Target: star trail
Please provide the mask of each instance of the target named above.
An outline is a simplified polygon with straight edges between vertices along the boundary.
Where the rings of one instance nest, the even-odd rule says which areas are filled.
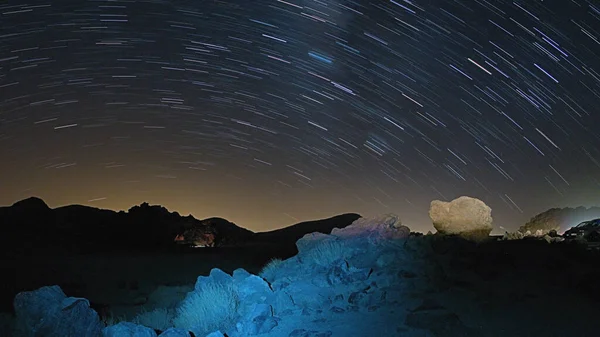
[[[431,199],[449,200],[464,195],[480,198],[492,207],[496,225],[514,229],[535,214],[552,207],[599,205],[600,199],[600,4],[594,1],[403,0],[379,1],[282,0],[222,1],[32,1],[25,3],[9,0],[0,5],[0,204],[7,205],[32,195],[41,197],[52,207],[74,203],[121,210],[146,201],[201,218],[218,215],[253,230],[269,230],[296,222],[348,212],[370,215],[393,212],[414,230],[426,231],[433,228],[427,214]]]

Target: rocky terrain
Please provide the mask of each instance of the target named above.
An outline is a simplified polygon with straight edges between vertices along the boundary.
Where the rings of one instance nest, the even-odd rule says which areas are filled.
[[[272,232],[252,233],[229,223],[210,227],[215,219],[179,227],[172,241],[208,248],[194,249],[195,255],[178,252],[140,255],[75,255],[57,265],[53,255],[45,259],[35,254],[26,264],[22,258],[13,267],[24,265],[45,276],[46,284],[28,288],[14,296],[12,313],[0,316],[0,336],[153,337],[199,336],[222,337],[260,336],[273,337],[383,336],[596,336],[599,332],[596,322],[600,314],[600,252],[591,250],[582,240],[565,240],[553,230],[547,231],[536,227],[536,236],[519,231],[500,237],[489,236],[492,225],[491,209],[479,199],[461,197],[450,202],[432,201],[430,213],[437,234],[413,233],[393,214],[370,219],[348,214],[320,221],[306,222]],[[144,205],[132,208],[127,214],[151,222],[150,211],[157,211],[178,225],[183,217],[154,206]],[[78,206],[70,210],[71,219],[54,213],[56,223],[67,223],[89,211]],[[23,205],[15,205],[10,210],[24,219]],[[110,211],[96,210],[99,218],[113,215]],[[66,278],[59,282],[49,281],[62,272]],[[537,216],[529,223],[540,223],[544,216]],[[45,210],[39,202],[35,202],[40,211]],[[13,260],[3,262],[5,268]],[[184,217],[190,223],[196,219]]]
[[[159,287],[135,313],[123,314],[122,320],[98,315],[85,299],[67,297],[58,287],[46,287],[19,294],[14,301],[16,317],[11,324],[16,336],[120,336],[269,336],[304,337],[333,336],[598,336],[597,318],[600,313],[600,289],[596,286],[600,275],[599,256],[574,243],[545,241],[540,239],[500,240],[493,238],[475,241],[456,235],[412,235],[407,227],[401,225],[396,215],[370,219],[360,218],[351,225],[327,234],[317,233],[307,234],[296,242],[298,254],[282,260],[273,260],[255,275],[241,268],[229,272],[213,269],[189,285]]]

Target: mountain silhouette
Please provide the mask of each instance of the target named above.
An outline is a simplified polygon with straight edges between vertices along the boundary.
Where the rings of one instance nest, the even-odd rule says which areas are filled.
[[[342,228],[350,224],[362,216],[358,214],[352,213],[346,213],[329,218],[320,220],[302,222],[297,224],[276,230],[256,233],[255,238],[256,242],[271,243],[275,242],[284,243],[289,243],[293,244],[304,235],[308,233],[318,232],[326,234],[330,234],[333,228]]]
[[[176,212],[170,212],[163,206],[144,203],[132,207],[127,211],[115,211],[80,205],[70,205],[52,209],[40,198],[32,197],[17,202],[10,206],[0,208],[0,228],[2,232],[0,239],[0,254],[28,255],[42,253],[101,253],[142,251],[147,252],[161,252],[181,249],[189,246],[231,247],[261,244],[288,245],[293,246],[296,240],[308,233],[315,232],[330,233],[334,227],[343,228],[359,218],[359,214],[344,214],[321,220],[304,222],[273,231],[256,233],[241,227],[225,219],[216,217],[199,220],[190,215],[182,216]]]

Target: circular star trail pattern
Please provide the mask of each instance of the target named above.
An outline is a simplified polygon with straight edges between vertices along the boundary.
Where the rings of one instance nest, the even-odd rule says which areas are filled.
[[[491,205],[497,226],[514,227],[548,207],[597,204],[600,199],[600,151],[598,105],[600,101],[600,5],[592,1],[508,1],[486,0],[460,1],[311,1],[307,0],[199,1],[33,1],[27,4],[10,0],[0,5],[0,136],[2,204],[8,204],[33,194],[42,197],[52,206],[75,203],[122,210],[146,200],[198,217],[221,216],[254,230],[270,229],[303,220],[354,211],[365,215],[394,212],[415,230],[429,230],[428,207],[432,199],[449,200],[464,194],[477,197]]]

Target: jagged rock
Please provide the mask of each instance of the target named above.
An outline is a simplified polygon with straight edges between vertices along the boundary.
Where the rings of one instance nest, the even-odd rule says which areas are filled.
[[[241,318],[237,325],[237,330],[245,336],[266,333],[273,329],[277,324],[277,320],[273,317],[273,309],[271,304],[275,304],[277,298],[267,283],[261,278],[248,272],[240,267],[233,272],[233,280],[238,299],[240,303],[237,311]],[[276,303],[279,309],[282,303]]]
[[[14,307],[16,315],[16,328],[22,337],[36,336],[53,337],[73,336],[90,337],[98,337],[102,336],[103,325],[100,320],[97,313],[91,308],[87,299],[81,298],[67,297],[59,286],[46,286],[33,291],[23,292],[16,295],[14,301]]]
[[[393,214],[388,214],[371,218],[366,218],[362,217],[356,220],[350,225],[342,229],[334,228],[331,233],[332,236],[343,239],[364,238],[368,238],[369,243],[373,244],[377,244],[383,241],[408,238],[410,234],[410,230],[407,226],[403,226],[397,215]]]
[[[140,325],[128,322],[121,322],[117,324],[107,327],[103,331],[103,337],[157,337],[156,333],[153,329]]]
[[[349,266],[347,261],[341,261],[336,265],[331,268],[327,274],[327,278],[328,284],[332,286],[339,285],[347,285],[355,282],[364,281],[368,278],[372,270],[368,268],[360,269],[354,268]]]
[[[236,326],[237,332],[245,336],[252,336],[270,332],[277,324],[278,319],[272,316],[272,309],[270,305],[253,303],[249,312],[245,314],[243,320],[237,323]]]
[[[231,284],[233,280],[232,276],[226,273],[218,268],[213,268],[210,272],[209,276],[200,276],[198,277],[194,287],[195,291],[202,291],[203,288],[207,286],[207,284],[213,283],[226,284]]]
[[[492,230],[492,225],[491,208],[482,201],[478,199],[465,196],[462,196],[449,202],[445,202],[437,200],[432,201],[429,214],[437,231],[442,234],[458,235],[466,239],[481,240],[487,238]]]
[[[283,291],[290,296],[294,305],[301,308],[320,309],[330,305],[329,296],[333,296],[333,289],[319,287],[307,281],[299,280],[288,285]]]
[[[515,232],[505,232],[501,240],[519,240],[524,238],[525,236],[525,234],[521,232],[517,231]]]
[[[530,237],[541,238],[545,235],[546,231],[541,229],[538,229],[534,231],[527,230],[524,234],[525,237]]]
[[[518,240],[526,238],[533,238],[542,239],[549,243],[556,242],[561,242],[565,239],[558,235],[555,230],[551,230],[547,232],[539,229],[534,232],[528,230],[525,232],[515,231],[517,232],[505,232],[501,240]]]
[[[157,336],[160,337],[190,337],[190,335],[188,331],[184,329],[178,328],[169,328]]]
[[[281,317],[282,316],[287,316],[293,314],[294,303],[290,295],[283,291],[275,291],[272,304],[274,315]]]
[[[262,297],[265,297],[264,302],[267,298],[272,296],[273,292],[268,283],[263,279],[258,276],[249,273],[240,267],[239,269],[234,270],[232,278],[237,291],[238,297],[240,301],[252,300],[253,301],[258,300]],[[250,299],[251,295],[254,298]]]
[[[565,239],[561,237],[553,237],[547,234],[542,237],[547,243],[551,243],[560,242],[564,241]]]

